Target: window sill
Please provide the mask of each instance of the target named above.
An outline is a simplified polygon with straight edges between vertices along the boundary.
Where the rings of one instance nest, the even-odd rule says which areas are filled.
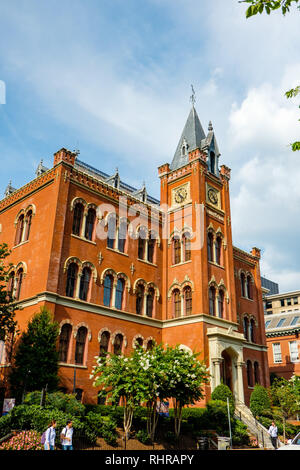
[[[91,240],[89,240],[84,237],[78,236],[74,234],[71,234],[71,237],[78,239],[82,241],[84,241],[91,244],[96,245],[96,242],[95,242]]]
[[[129,256],[128,254],[121,251],[120,250],[108,247],[106,247],[106,249],[113,252],[127,257]]]
[[[241,296],[241,299],[250,301],[254,302],[254,299],[249,298],[247,297]]]
[[[13,247],[12,249],[18,248],[19,247],[29,242],[29,240],[24,240],[26,241],[21,242]]]
[[[83,365],[75,364],[60,362],[59,361],[59,366],[64,367],[74,368],[83,369],[87,369],[87,366]]]
[[[208,261],[208,263],[216,267],[220,268],[224,270],[225,269],[224,266],[221,265],[216,263],[217,262],[212,261]]]
[[[139,261],[155,267],[157,267],[157,264],[151,262],[147,260],[142,260],[144,259],[137,258],[137,261]]]
[[[187,260],[189,261],[185,261],[175,264],[171,265],[171,267],[175,267],[187,264],[187,263],[191,263],[193,261],[191,260]]]

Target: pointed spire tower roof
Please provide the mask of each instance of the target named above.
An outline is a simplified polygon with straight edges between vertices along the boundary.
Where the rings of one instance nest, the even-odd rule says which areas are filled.
[[[188,152],[197,148],[201,148],[201,141],[206,139],[200,120],[193,104],[184,128],[171,164],[170,169],[174,170],[183,166],[188,163]]]

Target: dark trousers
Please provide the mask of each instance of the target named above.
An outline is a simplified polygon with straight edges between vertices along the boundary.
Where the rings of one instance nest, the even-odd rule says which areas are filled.
[[[271,437],[271,441],[274,448],[277,449],[277,437]]]

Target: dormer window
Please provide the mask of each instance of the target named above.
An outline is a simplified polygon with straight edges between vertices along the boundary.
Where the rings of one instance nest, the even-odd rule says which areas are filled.
[[[181,154],[182,156],[186,156],[187,154],[188,145],[185,139],[184,140],[182,144],[181,150]]]

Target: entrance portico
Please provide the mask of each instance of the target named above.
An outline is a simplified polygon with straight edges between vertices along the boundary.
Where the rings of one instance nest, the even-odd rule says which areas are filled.
[[[208,328],[207,333],[209,344],[210,369],[211,379],[211,392],[220,384],[223,383],[229,386],[235,398],[244,404],[243,373],[243,368],[244,364],[243,357],[243,345],[245,340],[244,335],[232,330],[232,328],[226,329],[217,327],[213,328]]]

